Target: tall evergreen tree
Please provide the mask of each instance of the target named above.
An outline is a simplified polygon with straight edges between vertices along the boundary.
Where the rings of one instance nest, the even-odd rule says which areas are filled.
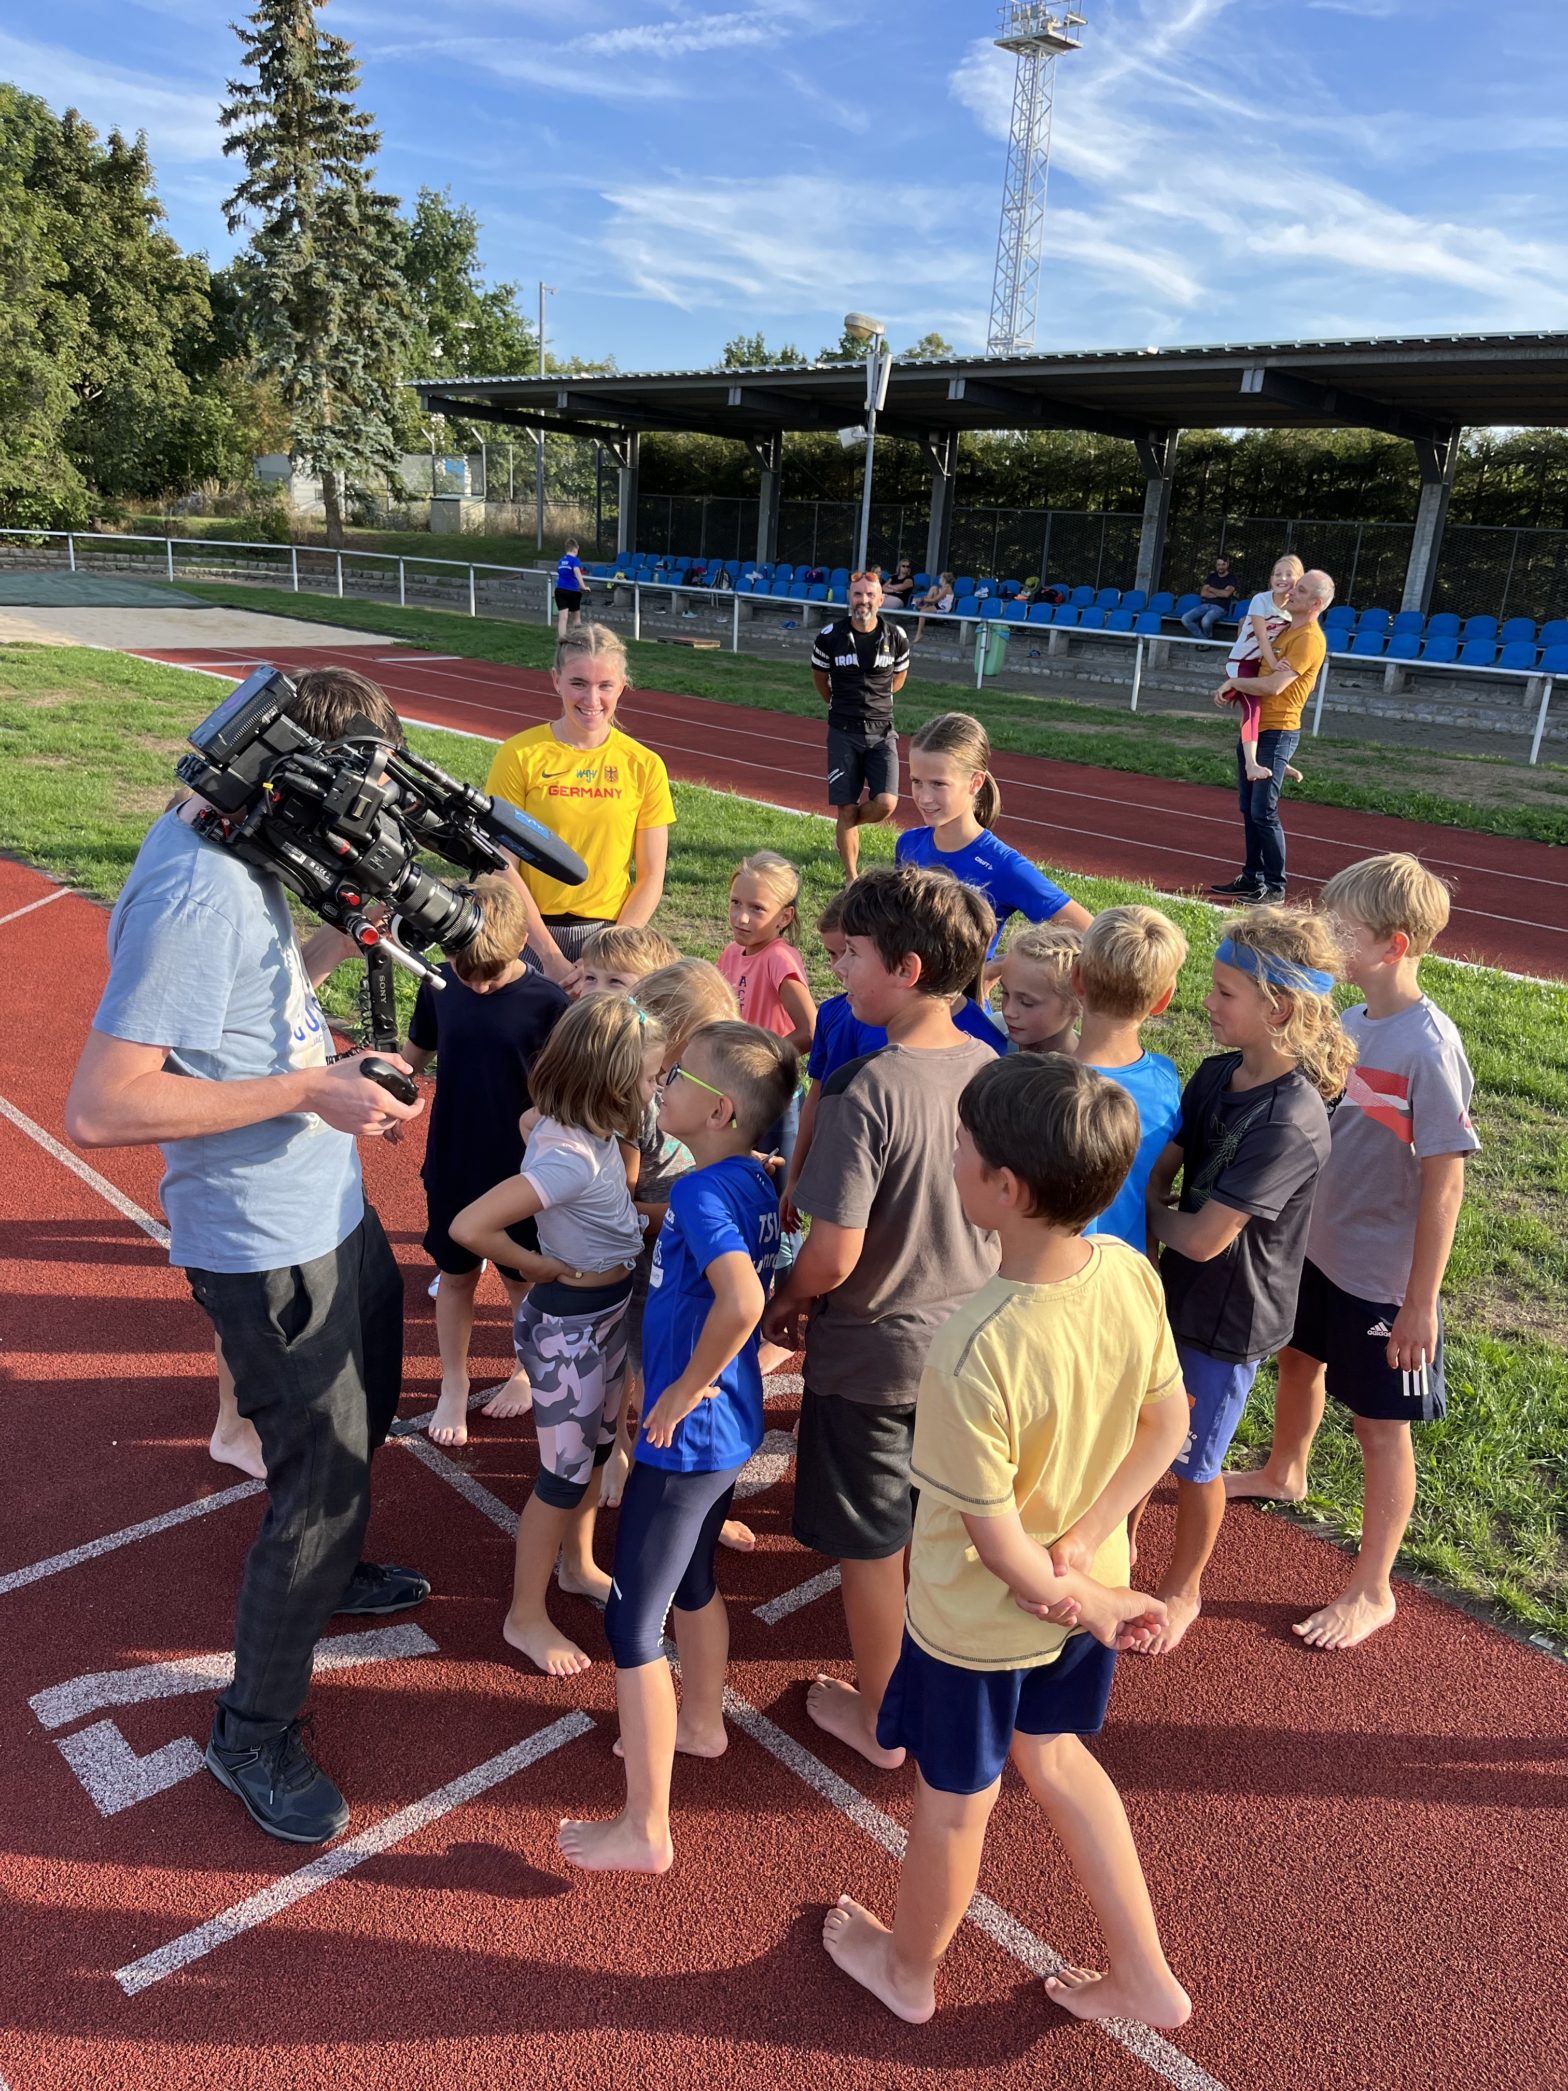
[[[260,372],[275,379],[288,416],[291,455],[321,477],[328,542],[341,544],[346,498],[390,478],[397,467],[397,384],[403,375],[410,328],[410,299],[397,265],[402,243],[396,199],[374,188],[374,161],[381,142],[369,116],[354,105],[360,73],[348,42],[319,28],[315,16],[326,0],[261,0],[238,33],[248,75],[228,84],[231,99],[221,110],[226,153],[239,156],[246,172],[223,208],[231,231],[248,224],[255,308],[251,316]]]

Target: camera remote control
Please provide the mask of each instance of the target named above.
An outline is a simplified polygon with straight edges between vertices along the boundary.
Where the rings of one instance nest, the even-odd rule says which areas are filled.
[[[419,1094],[416,1084],[411,1078],[379,1056],[368,1056],[359,1061],[360,1071],[364,1078],[374,1082],[404,1104],[416,1103]]]

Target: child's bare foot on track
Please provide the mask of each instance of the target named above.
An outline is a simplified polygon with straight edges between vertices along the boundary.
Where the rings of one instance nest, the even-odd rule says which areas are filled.
[[[902,1748],[886,1750],[877,1743],[873,1729],[867,1720],[861,1696],[856,1688],[838,1679],[820,1673],[807,1692],[807,1713],[816,1725],[857,1752],[878,1769],[897,1769],[904,1763],[905,1752]]]
[[[508,1381],[491,1390],[480,1412],[497,1420],[514,1418],[530,1412],[533,1404],[532,1388],[526,1373],[519,1369]]]
[[[646,1874],[667,1873],[674,1861],[673,1847],[667,1836],[659,1843],[640,1835],[623,1816],[598,1822],[567,1818],[558,1825],[557,1844],[562,1854],[571,1864],[590,1870],[626,1870]]]
[[[1293,1625],[1292,1630],[1306,1646],[1327,1650],[1345,1649],[1355,1646],[1392,1621],[1396,1615],[1396,1605],[1391,1595],[1384,1599],[1347,1591],[1338,1599],[1320,1609],[1304,1621]]]
[[[762,1376],[766,1378],[780,1371],[794,1353],[785,1347],[775,1343],[765,1342],[759,1347],[758,1362]]]
[[[1246,768],[1246,775],[1249,781],[1263,781],[1272,778],[1272,772],[1258,763],[1249,763]]]
[[[440,1396],[426,1428],[429,1442],[444,1447],[458,1447],[466,1444],[468,1436],[466,1423],[468,1392],[466,1380],[459,1385],[449,1386],[444,1381]]]
[[[1284,774],[1287,779],[1297,783],[1304,781],[1303,771],[1293,765],[1287,764],[1284,769]]]
[[[678,1714],[675,1741],[676,1753],[711,1760],[726,1754],[729,1737],[721,1718],[713,1727],[689,1719],[683,1705]],[[624,1758],[623,1742],[618,1735],[611,1752],[618,1758]]]
[[[892,1958],[892,1932],[874,1916],[848,1896],[841,1896],[824,1920],[822,1943],[832,1961],[906,2023],[923,2024],[932,2017],[936,2008],[934,1990],[929,1984],[913,1986],[895,1974]]]
[[[208,1446],[210,1457],[216,1462],[233,1466],[251,1478],[266,1481],[266,1470],[258,1432],[253,1424],[241,1417],[234,1429],[215,1428]]]
[[[1191,2000],[1173,1977],[1153,1978],[1142,1984],[1122,1980],[1113,1974],[1064,1965],[1057,1974],[1046,1979],[1045,1987],[1052,2000],[1073,2015],[1086,2020],[1125,2018],[1156,2028],[1170,2030],[1180,2027],[1191,2015]]]
[[[561,1633],[546,1616],[517,1623],[508,1615],[502,1627],[503,1637],[509,1646],[525,1656],[547,1675],[562,1677],[580,1674],[591,1667],[591,1659],[567,1636]]]
[[[1302,1501],[1306,1493],[1305,1482],[1280,1481],[1265,1467],[1225,1473],[1222,1477],[1227,1502],[1239,1500],[1268,1500],[1292,1503]]]
[[[611,1587],[611,1578],[591,1561],[585,1566],[581,1564],[568,1564],[563,1556],[557,1563],[556,1582],[563,1593],[582,1597],[602,1608],[607,1605]]]
[[[1184,1594],[1160,1592],[1160,1596],[1166,1606],[1167,1614],[1164,1624],[1158,1628],[1149,1644],[1147,1652],[1151,1654],[1167,1654],[1175,1650],[1201,1612],[1201,1600]]]
[[[756,1538],[750,1527],[740,1521],[726,1520],[719,1531],[718,1544],[732,1550],[748,1553],[755,1550]]]

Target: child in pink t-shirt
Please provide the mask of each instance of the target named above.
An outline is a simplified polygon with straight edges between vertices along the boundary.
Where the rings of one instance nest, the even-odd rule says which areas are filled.
[[[719,971],[735,990],[742,1020],[789,1039],[801,1054],[810,1049],[817,1014],[802,960],[792,941],[800,883],[799,872],[779,853],[763,849],[748,856],[732,875],[728,917],[732,938],[719,959]]]

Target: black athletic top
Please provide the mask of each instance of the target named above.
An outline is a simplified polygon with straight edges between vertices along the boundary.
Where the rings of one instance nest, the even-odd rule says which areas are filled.
[[[899,627],[880,617],[871,632],[858,631],[848,615],[820,629],[814,642],[810,665],[830,678],[829,725],[848,731],[867,730],[880,734],[893,725],[893,682],[907,669],[910,653],[909,639]]]

